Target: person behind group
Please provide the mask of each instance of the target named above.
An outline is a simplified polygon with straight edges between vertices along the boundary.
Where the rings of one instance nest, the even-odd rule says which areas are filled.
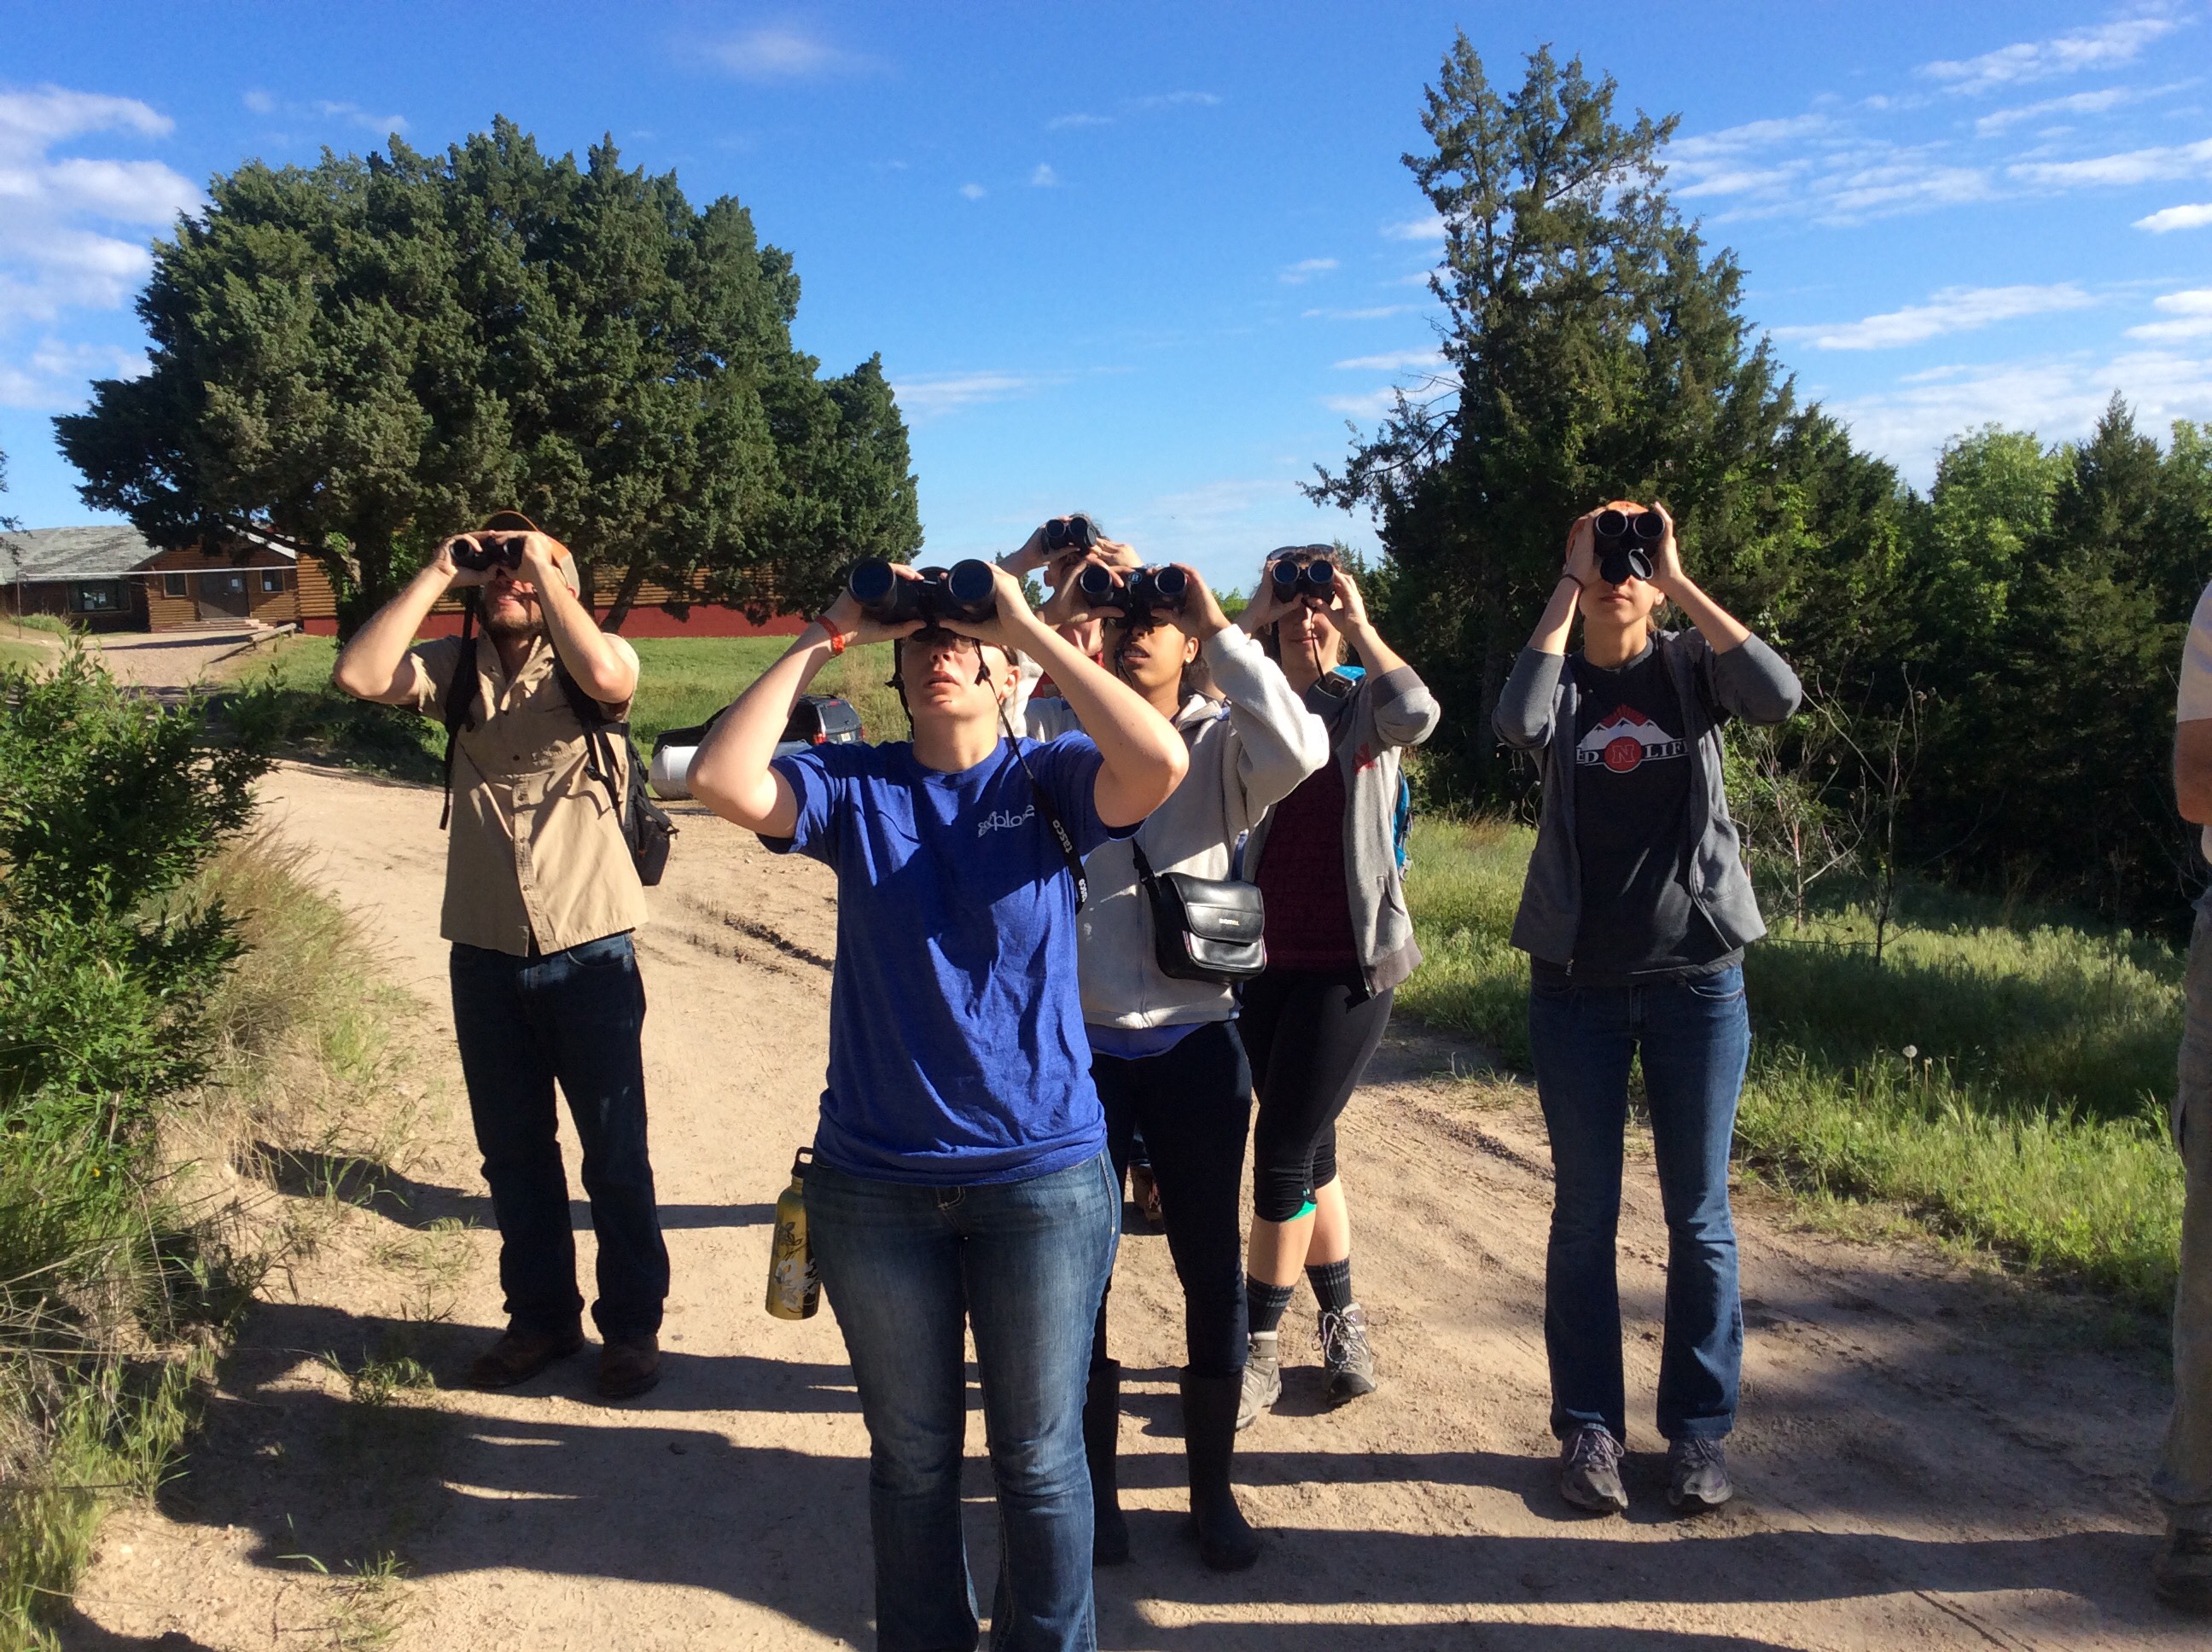
[[[977,1619],[962,1532],[961,1468],[965,1419],[963,1328],[972,1328],[1003,1539],[992,1644],[1008,1652],[1086,1651],[1095,1644],[1092,1508],[1080,1424],[1093,1324],[1116,1249],[1121,1208],[1081,1022],[1074,884],[1066,860],[1130,832],[1173,792],[1187,765],[1183,741],[1143,701],[1039,621],[1010,575],[999,572],[994,616],[977,623],[884,628],[843,594],[720,719],[692,762],[690,790],[714,812],[759,834],[768,847],[822,859],[838,879],[838,940],[832,981],[828,1073],[804,1199],[814,1255],[850,1357],[871,1442],[870,1495],[878,1644],[887,1651],[976,1646]],[[893,639],[911,742],[818,746],[795,756],[773,756],[793,705],[824,663],[850,643]],[[1086,731],[1044,744],[1001,738],[1020,650],[1043,661]]]
[[[1241,1024],[1259,1102],[1254,1138],[1254,1206],[1247,1281],[1249,1341],[1237,1426],[1246,1427],[1281,1395],[1279,1329],[1302,1270],[1316,1295],[1328,1398],[1339,1403],[1374,1391],[1376,1377],[1364,1314],[1352,1292],[1349,1213],[1337,1162],[1335,1124],[1383,1035],[1395,988],[1420,962],[1403,893],[1396,839],[1401,750],[1425,741],[1441,717],[1434,695],[1376,631],[1356,581],[1326,544],[1273,551],[1239,623],[1278,661],[1291,687],[1328,727],[1331,756],[1253,829],[1245,851],[1245,875],[1259,884],[1265,902],[1267,969],[1244,987]],[[1283,560],[1326,563],[1334,572],[1329,594],[1279,595],[1272,571]],[[1345,666],[1347,641],[1364,669]]]
[[[1153,913],[1136,863],[1139,851],[1153,874],[1229,878],[1243,835],[1328,757],[1328,732],[1254,640],[1231,623],[1195,570],[1183,568],[1189,591],[1184,606],[1127,614],[1116,605],[1089,610],[1068,572],[1042,616],[1066,623],[1103,617],[1108,658],[1115,673],[1178,732],[1189,753],[1186,780],[1129,841],[1102,844],[1085,863],[1090,890],[1079,953],[1084,1014],[1118,1184],[1141,1130],[1171,1255],[1184,1291],[1187,1361],[1180,1383],[1192,1527],[1206,1565],[1235,1570],[1255,1563],[1260,1546],[1237,1503],[1230,1474],[1248,1344],[1239,1212],[1252,1078],[1236,1024],[1237,997],[1228,983],[1168,976],[1158,965]],[[1128,1558],[1127,1529],[1116,1501],[1120,1370],[1107,1351],[1108,1299],[1101,1299],[1084,1421],[1095,1509],[1095,1558],[1105,1564]],[[1065,702],[1037,698],[1029,705],[1032,733],[1069,723]],[[1196,690],[1203,673],[1220,698]]]
[[[508,1328],[471,1367],[469,1381],[488,1389],[520,1384],[583,1345],[569,1200],[556,1131],[556,1081],[574,1121],[597,1244],[598,1391],[614,1399],[643,1393],[659,1380],[658,1335],[670,1277],[650,1167],[641,1039],[646,1002],[631,938],[647,913],[616,799],[635,777],[595,778],[590,741],[562,677],[619,720],[637,689],[638,658],[623,638],[602,632],[578,595],[574,558],[517,513],[497,513],[487,530],[525,536],[519,567],[459,568],[453,539],[342,650],[332,670],[335,684],[354,696],[458,723],[451,744],[451,823],[441,933],[449,943],[453,1016],[470,1108],[501,1239],[500,1271]],[[483,619],[482,634],[411,644],[440,598],[470,590]]]
[[[1538,752],[1542,798],[1539,831],[1510,939],[1530,956],[1529,1038],[1556,1176],[1547,1254],[1545,1325],[1562,1497],[1588,1512],[1620,1513],[1628,1506],[1619,1469],[1626,1432],[1615,1248],[1632,1060],[1640,1053],[1669,1248],[1656,1421],[1668,1443],[1668,1501],[1686,1512],[1713,1509],[1733,1495],[1722,1444],[1737,1410],[1742,1328],[1727,1176],[1733,1124],[1750,1042],[1741,969],[1743,948],[1765,932],[1724,795],[1722,725],[1729,716],[1772,725],[1794,714],[1802,693],[1790,667],[1684,573],[1670,518],[1653,506],[1664,527],[1649,576],[1608,583],[1595,560],[1595,510],[1571,524],[1563,571],[1501,694],[1493,724],[1507,744]],[[1654,615],[1670,599],[1695,629],[1656,630]],[[1566,643],[1579,612],[1583,647],[1569,657]],[[1619,501],[1612,507],[1632,517],[1645,507]]]
[[[2160,1598],[2182,1611],[2212,1613],[2212,888],[2197,900],[2185,975],[2184,1023],[2171,1124],[2173,1140],[2185,1165],[2185,1197],[2172,1331],[2173,1405],[2151,1487],[2168,1527],[2152,1575]],[[2174,756],[2174,787],[2181,817],[2203,827],[2203,849],[2212,854],[2212,586],[2207,586],[2192,616],[2179,677]]]

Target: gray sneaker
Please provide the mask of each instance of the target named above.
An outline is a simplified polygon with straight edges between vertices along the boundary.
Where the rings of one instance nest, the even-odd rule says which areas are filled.
[[[2153,1565],[2153,1581],[2157,1597],[2170,1608],[2194,1614],[2212,1614],[2212,1531],[2172,1527]]]
[[[1250,1336],[1236,1425],[1238,1431],[1249,1428],[1261,1412],[1271,1409],[1280,1397],[1282,1387],[1279,1354],[1279,1338],[1277,1333],[1256,1333]]]
[[[1374,1392],[1377,1385],[1373,1353],[1368,1341],[1366,1321],[1362,1309],[1355,1302],[1340,1311],[1323,1310],[1319,1318],[1319,1333],[1327,1377],[1327,1394],[1333,1403],[1340,1403]]]
[[[1685,1513],[1696,1514],[1718,1508],[1732,1497],[1733,1491],[1721,1442],[1714,1439],[1686,1437],[1672,1442],[1669,1448],[1668,1499],[1671,1506]]]
[[[1585,1423],[1563,1442],[1559,1466],[1559,1488],[1565,1501],[1579,1509],[1599,1514],[1625,1514],[1629,1503],[1619,1473],[1624,1447],[1604,1426]]]

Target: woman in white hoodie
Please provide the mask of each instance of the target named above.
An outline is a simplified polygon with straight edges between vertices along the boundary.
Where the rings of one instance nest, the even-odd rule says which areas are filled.
[[[1255,640],[1231,623],[1196,573],[1186,568],[1189,592],[1183,607],[1131,614],[1104,605],[1106,664],[1182,732],[1190,756],[1186,780],[1130,840],[1095,848],[1085,865],[1090,895],[1078,918],[1082,1004],[1116,1172],[1127,1167],[1133,1136],[1141,1131],[1158,1187],[1168,1242],[1185,1294],[1188,1364],[1181,1384],[1193,1527],[1205,1564],[1219,1570],[1242,1570],[1257,1560],[1258,1543],[1235,1501],[1230,1474],[1248,1340],[1238,1202],[1251,1105],[1251,1075],[1235,1023],[1237,997],[1228,984],[1170,977],[1157,966],[1152,915],[1132,845],[1158,876],[1176,872],[1213,880],[1231,878],[1240,839],[1328,757],[1328,732]],[[1095,1559],[1107,1564],[1127,1558],[1127,1537],[1115,1489],[1120,1366],[1107,1356],[1105,1303],[1101,1303],[1084,1424],[1096,1509]],[[1068,728],[1065,702],[1037,699],[1027,709],[1032,736],[1048,738]],[[1042,616],[1056,624],[1086,617],[1077,581],[1066,578]]]

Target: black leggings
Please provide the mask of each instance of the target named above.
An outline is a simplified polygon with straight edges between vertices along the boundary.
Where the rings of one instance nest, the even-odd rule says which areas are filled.
[[[1237,1203],[1252,1091],[1245,1054],[1234,1023],[1202,1024],[1164,1054],[1133,1060],[1094,1054],[1092,1073],[1108,1121],[1109,1150],[1117,1179],[1127,1170],[1133,1134],[1141,1130],[1160,1196],[1168,1245],[1185,1293],[1187,1352],[1191,1372],[1199,1376],[1226,1376],[1242,1370],[1247,1353],[1247,1317]],[[1107,1301],[1101,1301],[1091,1357],[1094,1366],[1105,1362]]]
[[[1246,984],[1241,1023],[1259,1101],[1255,1138],[1255,1212],[1261,1219],[1281,1224],[1296,1218],[1316,1191],[1336,1179],[1335,1124],[1379,1043],[1389,1015],[1394,990],[1367,995],[1358,969],[1332,973],[1268,972]]]

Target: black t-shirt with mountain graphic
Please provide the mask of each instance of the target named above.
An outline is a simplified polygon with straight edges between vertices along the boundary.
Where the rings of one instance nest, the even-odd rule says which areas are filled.
[[[1581,879],[1581,911],[1572,964],[1575,977],[1651,979],[1696,975],[1722,969],[1741,959],[1692,901],[1684,881],[1684,811],[1692,805],[1692,767],[1685,738],[1686,720],[1671,677],[1655,644],[1616,670],[1593,665],[1577,652],[1570,663],[1577,690],[1575,817]]]

